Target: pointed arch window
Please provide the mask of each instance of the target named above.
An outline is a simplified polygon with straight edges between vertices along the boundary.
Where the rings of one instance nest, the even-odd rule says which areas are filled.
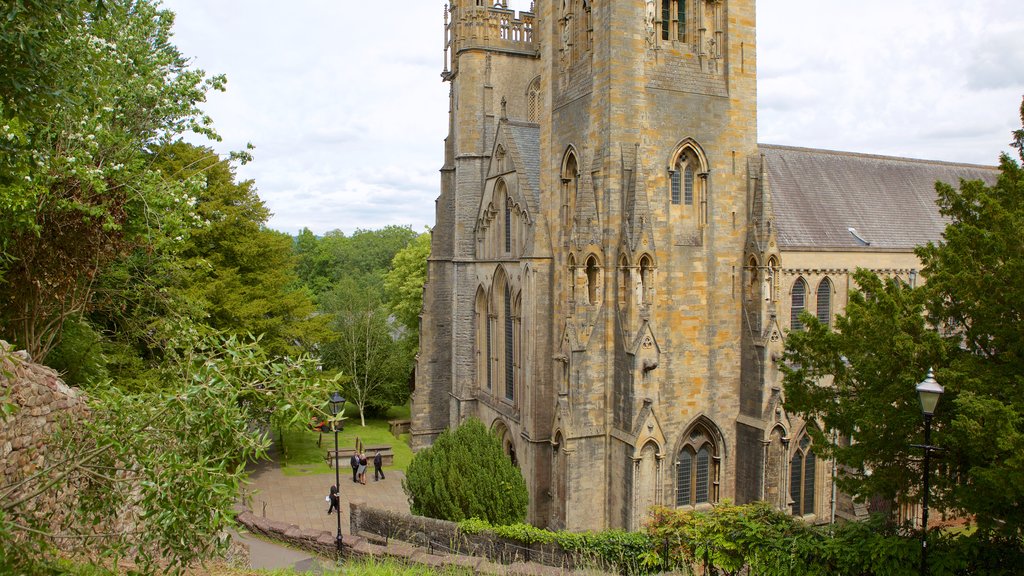
[[[640,261],[640,285],[639,304],[644,305],[642,304],[648,303],[649,297],[649,292],[653,286],[651,257],[644,255]]]
[[[575,217],[575,206],[578,193],[578,180],[579,166],[575,154],[570,150],[567,154],[563,162],[563,167],[561,177],[562,186],[563,218],[563,224],[565,233],[569,233]]]
[[[486,295],[482,287],[478,289],[475,304],[475,325],[476,329],[475,346],[477,361],[477,386],[486,386],[490,389],[489,368],[491,344],[490,328]]]
[[[699,157],[691,145],[686,145],[676,156],[670,174],[671,201],[673,205],[693,206],[697,200],[697,182],[695,177],[699,174],[703,174],[705,170]]]
[[[598,300],[599,290],[598,284],[599,280],[599,269],[596,256],[590,256],[587,261],[586,266],[586,271],[588,295],[588,300],[591,305],[597,304]]]
[[[662,40],[672,40],[684,42],[686,38],[686,4],[687,0],[661,0],[661,36]]]
[[[506,201],[505,210],[505,228],[504,232],[505,240],[505,250],[506,254],[511,254],[512,250],[512,209],[508,201]]]
[[[689,435],[687,441],[678,453],[676,464],[676,506],[692,506],[717,502],[717,476],[718,472],[717,449],[710,433],[702,426],[698,426]]]
[[[631,282],[630,276],[631,276],[628,262],[625,256],[621,256],[619,263],[619,269],[618,300],[620,306],[626,306],[630,302]]]
[[[817,290],[817,299],[816,314],[818,321],[829,328],[832,314],[831,306],[832,284],[828,278],[824,278],[820,283]]]
[[[527,97],[528,101],[527,120],[532,123],[539,123],[541,105],[540,84],[540,78],[538,75],[531,83],[528,89]]]
[[[815,486],[816,456],[810,448],[810,437],[805,433],[801,438],[798,447],[791,460],[790,494],[792,514],[801,516],[814,513],[815,507]]]
[[[802,278],[798,278],[794,284],[792,291],[791,304],[791,330],[802,330],[804,327],[800,319],[800,315],[804,312],[807,289],[806,283]]]
[[[504,292],[504,366],[505,388],[504,393],[507,400],[514,400],[514,335],[513,316],[511,287],[506,284]]]

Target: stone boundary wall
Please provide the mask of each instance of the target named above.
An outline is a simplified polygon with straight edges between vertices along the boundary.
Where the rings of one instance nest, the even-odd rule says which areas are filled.
[[[472,554],[473,551],[504,550],[506,543],[494,542],[494,538],[461,536],[466,539],[464,548],[452,551],[441,534],[457,534],[457,525],[453,523],[391,512],[369,507],[359,501],[350,504],[351,534],[343,534],[344,558],[349,559],[374,558],[391,558],[398,561],[436,568],[456,567],[465,569],[477,574],[500,576],[560,576],[577,575],[602,576],[602,572],[558,567],[524,560],[524,555],[508,556],[509,562],[495,562],[487,557]],[[335,534],[325,531],[301,529],[297,526],[256,516],[246,508],[235,517],[239,524],[251,532],[302,550],[336,559]],[[444,531],[423,533],[422,529]],[[398,535],[407,534],[408,541]],[[380,533],[372,531],[384,527]],[[538,558],[544,555],[534,552]],[[424,540],[426,534],[432,535]]]
[[[460,531],[457,524],[452,522],[405,514],[369,507],[360,502],[353,502],[350,507],[350,530],[352,534],[378,537],[387,542],[393,539],[414,544],[431,552],[438,551],[442,553],[480,557],[504,565],[528,564],[548,567],[560,574],[573,573],[581,564],[576,555],[555,544],[534,543],[529,545],[492,534],[465,534]],[[600,572],[588,569],[587,574],[599,574]]]
[[[55,370],[32,362],[25,351],[15,352],[7,342],[0,340],[0,403],[14,404],[14,413],[6,417],[0,417],[0,495],[10,502],[26,495],[31,486],[27,485],[8,494],[6,488],[12,486],[45,468],[52,463],[48,460],[47,444],[51,436],[62,424],[87,418],[89,414],[84,394],[64,384]],[[48,491],[25,503],[19,514],[47,520],[52,527],[59,526],[64,519],[66,506],[58,505],[60,499],[67,496],[53,491]]]

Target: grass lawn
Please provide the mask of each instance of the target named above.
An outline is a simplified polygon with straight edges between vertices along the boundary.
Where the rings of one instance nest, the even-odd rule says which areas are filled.
[[[396,438],[389,432],[388,420],[409,418],[409,406],[393,407],[383,419],[366,419],[366,427],[360,426],[358,413],[353,406],[347,405],[345,413],[346,418],[344,429],[338,436],[339,448],[355,448],[357,437],[366,445],[391,445],[394,453],[394,463],[390,466],[385,466],[385,470],[400,470],[404,472],[413,457],[408,435]],[[281,462],[283,473],[288,476],[299,476],[333,472],[333,468],[328,466],[325,461],[327,450],[334,448],[334,434],[329,432],[321,433],[307,429],[286,429],[284,433],[285,456]],[[274,429],[273,438],[275,442],[280,442],[280,431]],[[343,469],[348,469],[348,462],[346,458],[342,463]],[[318,438],[322,441],[318,447]]]

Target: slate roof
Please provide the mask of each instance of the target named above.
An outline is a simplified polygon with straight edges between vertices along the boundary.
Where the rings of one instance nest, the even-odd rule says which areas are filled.
[[[538,207],[540,196],[540,140],[539,125],[535,124],[512,121],[505,121],[506,137],[512,140],[519,153],[516,164],[517,169],[521,170],[526,176],[533,207]]]
[[[910,249],[918,245],[941,240],[941,234],[948,221],[940,215],[936,203],[935,182],[941,181],[958,187],[961,179],[994,183],[999,173],[996,167],[921,160],[761,144],[758,148],[764,157],[774,210],[778,241],[781,249]],[[852,228],[871,245],[867,246],[848,231]]]

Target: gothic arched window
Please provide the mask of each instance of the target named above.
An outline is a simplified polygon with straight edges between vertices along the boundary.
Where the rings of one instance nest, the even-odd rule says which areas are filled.
[[[506,285],[504,292],[504,355],[505,399],[510,400],[514,400],[514,330],[511,286]]]
[[[527,92],[528,107],[527,114],[527,121],[533,123],[539,123],[541,105],[540,86],[540,78],[539,76],[531,82]]]
[[[644,304],[648,302],[649,298],[648,292],[653,288],[653,278],[651,257],[644,255],[640,261],[640,283],[641,281],[639,300],[639,304]]]
[[[684,42],[686,38],[686,4],[687,0],[661,0],[661,36],[662,40],[672,40]]]
[[[599,275],[599,270],[597,260],[595,256],[590,256],[586,263],[586,271],[589,305],[597,304],[599,291],[598,289]]]
[[[709,431],[702,425],[698,425],[689,434],[685,443],[678,453],[676,465],[676,506],[691,506],[715,502],[717,498],[716,486],[718,473],[717,448]]]
[[[794,284],[792,291],[791,302],[791,330],[802,330],[804,326],[800,320],[800,316],[805,309],[807,288],[806,282],[802,278],[798,278]]]
[[[815,454],[810,449],[810,437],[805,433],[801,438],[797,449],[791,458],[791,471],[790,494],[792,511],[793,515],[801,516],[814,513],[815,499],[815,482],[816,460]]]
[[[568,260],[568,271],[569,293],[569,298],[570,302],[576,302],[576,292],[577,286],[576,281],[577,269],[575,257],[574,255],[570,254]]]
[[[832,312],[831,307],[832,283],[827,277],[820,282],[817,291],[817,300],[816,315],[818,320],[827,327],[830,327],[831,315]]]

